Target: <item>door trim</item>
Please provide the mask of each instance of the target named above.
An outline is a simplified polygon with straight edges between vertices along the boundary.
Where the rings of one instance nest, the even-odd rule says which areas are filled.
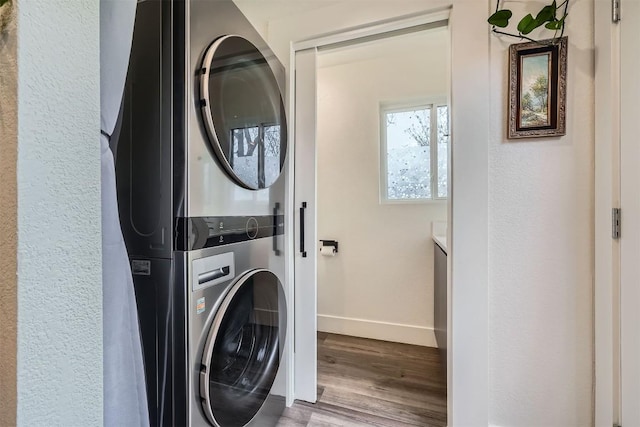
[[[611,20],[611,3],[596,1],[595,6],[595,80],[595,120],[595,192],[594,213],[595,217],[594,244],[594,371],[593,375],[594,387],[594,425],[613,425],[619,422],[620,414],[620,323],[619,314],[620,260],[619,243],[611,237],[611,209],[620,205],[620,27]]]
[[[619,310],[614,312],[614,321],[619,318],[619,346],[614,342],[614,363],[619,362],[620,371],[619,424],[624,425],[640,425],[640,410],[637,405],[640,395],[640,336],[637,331],[640,315],[638,311],[638,302],[640,298],[640,266],[637,261],[640,250],[640,198],[637,191],[637,184],[640,178],[637,165],[640,158],[640,147],[637,141],[640,125],[637,119],[637,109],[632,97],[640,92],[640,82],[637,78],[640,62],[637,52],[637,42],[635,29],[640,22],[640,2],[625,2],[623,12],[626,18],[619,24],[620,38],[620,87],[628,96],[620,96],[619,185],[620,203],[623,229],[619,241]],[[619,348],[618,361],[615,357]]]
[[[345,43],[365,38],[374,37],[397,31],[401,31],[416,27],[420,27],[448,20],[451,12],[451,6],[445,6],[429,11],[428,13],[401,17],[379,22],[374,22],[365,26],[346,29],[338,33],[334,33],[322,35],[292,43],[292,49],[294,54],[298,51],[315,48],[319,49],[340,43]]]

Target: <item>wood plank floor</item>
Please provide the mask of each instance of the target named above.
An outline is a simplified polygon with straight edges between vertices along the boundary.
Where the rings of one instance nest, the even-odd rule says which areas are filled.
[[[318,332],[318,401],[314,404],[298,401],[284,412],[277,427],[302,426],[318,427],[323,426],[435,426],[446,426],[446,374],[437,349]]]

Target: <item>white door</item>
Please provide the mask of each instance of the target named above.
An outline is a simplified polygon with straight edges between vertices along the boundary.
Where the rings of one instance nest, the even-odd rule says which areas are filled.
[[[295,386],[294,398],[315,403],[317,396],[317,342],[315,334],[308,331],[317,331],[317,271],[316,176],[316,48],[295,52],[295,79],[294,83],[295,97],[295,127],[294,206],[297,219],[295,225],[295,331],[294,358]]]
[[[621,414],[620,425],[625,426],[640,426],[640,108],[638,102],[640,98],[640,49],[638,45],[638,29],[640,25],[640,0],[623,1],[623,18],[621,22],[621,127],[620,170],[621,178],[620,197],[622,216],[622,226],[620,242],[620,279],[621,365]]]

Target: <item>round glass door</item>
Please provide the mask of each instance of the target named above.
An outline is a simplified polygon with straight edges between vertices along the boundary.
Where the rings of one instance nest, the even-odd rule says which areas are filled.
[[[242,427],[252,420],[267,399],[279,368],[286,329],[286,304],[284,298],[284,290],[277,277],[269,271],[260,269],[247,273],[236,282],[226,296],[214,317],[203,353],[202,368],[200,375],[200,388],[204,413],[214,426]]]
[[[208,49],[203,60],[200,84],[200,105],[209,140],[222,165],[233,179],[243,187],[256,190],[269,187],[277,180],[283,168],[287,147],[287,130],[284,106],[277,81],[265,57],[251,42],[239,36],[229,35],[217,39]]]

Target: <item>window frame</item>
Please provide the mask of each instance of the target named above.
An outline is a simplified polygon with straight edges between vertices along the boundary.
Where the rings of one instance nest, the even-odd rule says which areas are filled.
[[[380,127],[379,144],[380,148],[379,153],[379,200],[381,204],[420,204],[441,203],[447,200],[448,196],[438,197],[438,150],[437,127],[437,111],[438,107],[447,107],[448,119],[448,127],[450,130],[450,107],[445,96],[432,98],[409,102],[397,102],[391,103],[385,102],[381,102],[379,106],[379,123]],[[431,198],[401,199],[389,199],[388,194],[388,178],[387,137],[387,123],[386,116],[390,113],[399,113],[418,110],[419,109],[430,109],[430,142],[429,146],[430,156],[430,174],[429,179],[431,191]],[[447,177],[447,190],[449,187],[449,182]],[[447,139],[449,144],[450,138]]]

